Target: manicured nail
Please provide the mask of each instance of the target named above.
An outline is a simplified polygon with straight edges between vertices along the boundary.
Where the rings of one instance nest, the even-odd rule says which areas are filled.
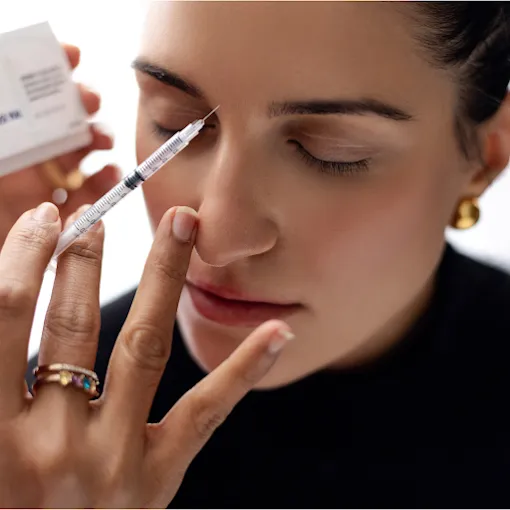
[[[57,221],[59,217],[59,211],[57,207],[53,204],[48,202],[45,202],[38,206],[36,210],[34,211],[33,216],[36,220],[44,222],[53,223]]]
[[[52,198],[53,202],[57,205],[62,205],[67,201],[68,197],[68,191],[63,188],[57,188],[53,191],[52,196]]]
[[[180,241],[184,243],[187,243],[191,241],[196,224],[198,215],[194,209],[184,206],[179,206],[174,215],[172,223],[172,231],[174,236]]]
[[[275,333],[269,345],[268,349],[270,354],[276,354],[280,352],[290,341],[294,340],[295,336],[289,329],[279,328]]]
[[[97,122],[94,124],[94,128],[97,132],[105,135],[112,139],[112,143],[114,138],[114,133],[112,128],[107,124],[102,122]]]
[[[83,86],[87,91],[96,95],[100,97],[100,94],[97,89],[93,86],[89,84],[83,84]]]

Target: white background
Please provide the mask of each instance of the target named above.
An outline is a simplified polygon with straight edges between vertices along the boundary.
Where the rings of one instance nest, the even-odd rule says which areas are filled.
[[[82,60],[74,78],[98,90],[103,97],[102,108],[96,119],[107,124],[116,136],[115,150],[91,156],[85,161],[83,167],[86,172],[93,172],[106,163],[117,162],[126,173],[135,166],[134,134],[137,98],[137,91],[130,63],[136,55],[145,6],[141,0],[108,1],[92,0],[55,1],[33,0],[3,0],[0,9],[0,33],[41,21],[49,21],[59,40],[75,44],[82,49]],[[150,244],[151,236],[140,189],[127,198],[105,218],[107,233],[101,292],[102,304],[137,285]],[[510,216],[510,176],[508,171],[481,200],[483,218],[477,227],[467,232],[448,232],[449,239],[464,251],[477,257],[491,261],[510,269],[510,233],[508,227]],[[30,353],[37,350],[44,314],[51,290],[52,278],[47,278],[44,284],[31,337]]]

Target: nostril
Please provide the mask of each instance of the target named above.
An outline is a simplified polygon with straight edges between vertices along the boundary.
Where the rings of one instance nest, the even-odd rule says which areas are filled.
[[[214,267],[224,267],[233,261],[226,256],[222,256],[219,250],[210,249],[206,249],[200,246],[196,242],[194,250],[202,262],[209,266]]]

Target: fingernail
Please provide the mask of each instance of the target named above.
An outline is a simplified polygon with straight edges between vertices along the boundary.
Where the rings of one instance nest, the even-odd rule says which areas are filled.
[[[268,350],[270,354],[276,354],[280,352],[290,341],[294,340],[295,336],[290,330],[281,328],[275,332],[274,336],[269,345]]]
[[[181,206],[177,208],[173,218],[172,227],[173,234],[180,242],[187,243],[191,240],[197,221],[197,212],[192,208],[184,206]]]
[[[101,122],[97,122],[94,124],[94,128],[98,131],[97,132],[105,135],[109,137],[113,140],[114,140],[114,135],[113,130],[108,124]]]
[[[48,202],[45,202],[37,207],[33,214],[34,219],[45,222],[52,223],[56,222],[59,217],[59,211],[57,207],[53,204]]]
[[[68,191],[63,188],[57,188],[53,191],[52,196],[52,198],[53,202],[57,205],[62,205],[67,201],[68,197]]]
[[[100,94],[97,89],[93,86],[89,84],[85,84],[84,82],[83,86],[87,91],[94,94],[98,96],[100,96]]]

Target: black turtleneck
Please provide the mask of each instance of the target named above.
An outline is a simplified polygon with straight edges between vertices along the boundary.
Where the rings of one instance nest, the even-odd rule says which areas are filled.
[[[510,415],[508,410],[510,386],[510,276],[459,254],[448,246],[436,277],[435,291],[430,306],[401,342],[375,362],[355,370],[320,372],[288,386],[272,391],[254,391],[241,402],[193,462],[171,507],[180,508],[283,508],[480,507],[510,507]],[[181,395],[205,375],[189,356],[176,326],[171,357],[163,377],[153,406],[150,422],[159,421]],[[115,340],[128,312],[134,292],[104,307],[96,371],[102,381]]]

